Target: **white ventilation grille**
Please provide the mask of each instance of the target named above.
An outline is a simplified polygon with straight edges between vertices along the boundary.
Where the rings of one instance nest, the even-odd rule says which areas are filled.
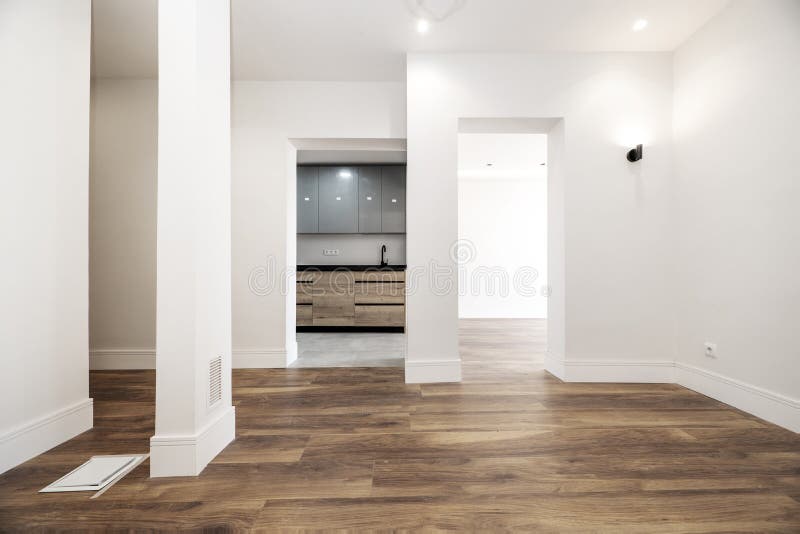
[[[213,407],[218,402],[222,400],[222,356],[219,356],[210,361],[209,366],[209,407]]]

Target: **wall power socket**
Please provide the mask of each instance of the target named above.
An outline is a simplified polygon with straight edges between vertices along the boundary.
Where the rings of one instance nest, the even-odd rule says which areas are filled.
[[[323,249],[323,255],[326,256],[339,256],[340,252],[339,249]]]
[[[704,342],[704,355],[709,358],[717,358],[717,344],[709,342]]]

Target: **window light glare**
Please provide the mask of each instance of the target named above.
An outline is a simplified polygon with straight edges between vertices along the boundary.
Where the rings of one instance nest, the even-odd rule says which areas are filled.
[[[428,20],[424,19],[420,19],[417,21],[416,28],[418,32],[419,33],[424,34],[428,32],[430,28],[430,23]]]
[[[634,22],[634,23],[632,27],[632,30],[637,32],[645,29],[648,25],[648,21],[645,19],[639,19]]]

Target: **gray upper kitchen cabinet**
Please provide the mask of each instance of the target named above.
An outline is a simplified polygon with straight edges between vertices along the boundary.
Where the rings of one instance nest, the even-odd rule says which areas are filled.
[[[397,165],[381,167],[381,231],[385,233],[402,233],[406,232],[405,223],[406,209],[405,202],[406,180],[406,167]]]
[[[317,233],[319,224],[318,167],[297,167],[297,233]]]
[[[381,216],[381,175],[380,168],[375,166],[358,168],[358,233],[380,233],[382,225]]]
[[[358,173],[356,167],[321,166],[319,170],[319,218],[318,233],[358,233]]]

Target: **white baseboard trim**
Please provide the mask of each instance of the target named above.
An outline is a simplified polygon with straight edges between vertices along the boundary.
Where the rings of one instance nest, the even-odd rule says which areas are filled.
[[[563,381],[566,381],[566,370],[563,357],[561,357],[546,350],[544,361],[544,367],[546,372]]]
[[[87,398],[78,402],[12,429],[0,436],[0,474],[92,428],[93,424],[93,398]]]
[[[210,422],[197,433],[190,435],[168,435],[162,436],[156,435],[150,438],[150,477],[185,476],[198,476],[208,464],[215,457],[229,444],[235,439],[235,407],[230,406],[223,410]]]
[[[457,382],[461,381],[461,359],[445,360],[410,360],[406,359],[405,366],[405,383],[426,383]]]
[[[297,358],[297,353],[296,348],[293,352],[282,349],[268,349],[260,348],[258,349],[234,349],[232,352],[232,366],[234,369],[253,368],[285,368]]]
[[[288,367],[297,360],[299,351],[298,350],[298,345],[296,341],[292,342],[287,348],[286,355],[286,367]]]
[[[632,361],[566,360],[551,354],[545,354],[545,370],[565,382],[650,383],[675,383],[800,434],[800,399],[791,398],[711,371],[678,362],[664,361]]]
[[[704,369],[681,363],[676,363],[676,382],[681,385],[790,430],[800,433],[800,399],[795,399],[737,380]]]
[[[156,369],[156,349],[132,349],[124,348],[122,349],[94,349],[90,351],[90,370],[121,370]],[[282,349],[236,349],[232,351],[232,368],[286,368],[297,358],[296,342],[294,350],[290,351]]]
[[[610,360],[606,361],[594,360],[575,361],[567,360],[563,361],[565,381],[570,382],[597,382],[620,383],[674,383],[674,361],[642,361]]]
[[[593,382],[616,383],[671,383],[675,382],[674,362],[670,361],[601,360],[568,360],[551,353],[546,353],[544,363],[546,371],[565,382]]]
[[[94,349],[90,350],[90,362],[89,366],[90,370],[121,370],[152,369],[156,369],[156,352],[155,348],[147,349],[124,348],[120,349]]]

